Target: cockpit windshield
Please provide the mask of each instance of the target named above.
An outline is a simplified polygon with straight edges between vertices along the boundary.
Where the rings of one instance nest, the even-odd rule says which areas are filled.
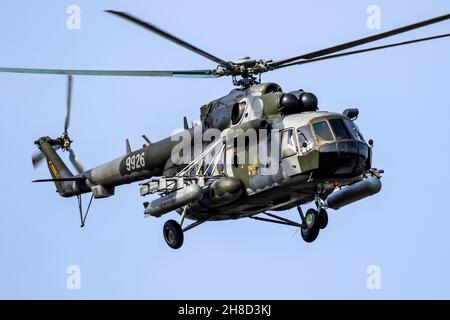
[[[349,139],[351,138],[349,133],[347,129],[342,120],[343,119],[331,119],[329,120],[331,127],[332,127],[336,137],[336,139],[340,140],[341,139]]]
[[[364,140],[362,136],[354,122],[348,119],[340,118],[335,118],[333,119],[328,119],[328,121],[323,120],[313,124],[312,125],[315,135],[316,141],[319,143],[331,142],[335,140],[339,140],[352,139],[364,142]],[[299,136],[300,146],[302,143],[302,138],[299,132]]]
[[[321,122],[314,123],[313,126],[314,131],[317,139],[319,143],[322,142],[329,142],[334,140],[333,134],[332,133],[326,121],[319,121]]]
[[[354,122],[348,119],[345,119],[343,120],[348,131],[352,138],[360,141],[364,141],[364,139],[362,135],[355,124],[354,123]]]

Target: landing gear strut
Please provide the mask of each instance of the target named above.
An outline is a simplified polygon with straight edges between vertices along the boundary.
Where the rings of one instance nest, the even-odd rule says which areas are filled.
[[[93,194],[91,195],[89,203],[86,211],[83,214],[82,201],[81,194],[77,195],[78,206],[80,215],[80,220],[81,224],[80,226],[82,229],[85,225],[85,224],[89,210],[91,206],[93,198]]]
[[[328,224],[328,216],[327,212],[324,207],[324,201],[320,198],[319,194],[316,194],[315,197],[315,203],[316,205],[319,218],[319,223],[320,229],[325,229]]]
[[[250,216],[249,218],[257,220],[291,226],[295,227],[300,228],[301,235],[304,241],[309,243],[314,241],[317,237],[321,229],[323,229],[327,226],[328,222],[328,216],[322,204],[324,202],[318,202],[318,210],[312,209],[308,209],[304,216],[301,206],[297,206],[298,211],[301,219],[301,223],[296,222],[267,212],[263,212],[261,213],[272,218],[272,219],[255,216]]]

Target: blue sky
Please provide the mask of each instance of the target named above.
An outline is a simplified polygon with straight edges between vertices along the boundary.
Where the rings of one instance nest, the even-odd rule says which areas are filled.
[[[58,196],[53,185],[31,184],[31,180],[50,176],[44,165],[33,171],[30,158],[35,149],[33,141],[43,135],[57,136],[62,132],[65,109],[66,79],[62,76],[0,74],[1,197],[0,232],[0,298],[58,298],[62,299],[95,298],[179,299],[252,298],[258,299],[347,298],[367,299],[396,298],[450,298],[450,212],[446,202],[450,177],[449,116],[450,45],[447,39],[296,67],[264,75],[263,80],[277,82],[288,91],[301,88],[316,93],[322,110],[341,111],[348,107],[358,107],[361,113],[357,123],[365,136],[375,141],[373,165],[386,170],[382,191],[376,196],[330,213],[329,226],[313,244],[305,244],[293,228],[247,220],[207,223],[186,233],[184,247],[176,252],[167,247],[162,237],[162,227],[167,218],[177,218],[173,213],[158,219],[144,219],[142,203],[137,184],[118,188],[114,197],[94,202],[86,227],[80,230],[75,199],[64,199]],[[199,69],[216,67],[207,60],[135,26],[102,12],[106,9],[123,10],[142,17],[216,55],[232,61],[246,54],[256,58],[280,59],[380,32],[366,28],[367,6],[374,4],[380,6],[382,31],[450,12],[448,1],[331,1],[163,1],[5,1],[0,12],[0,65],[15,67],[125,69]],[[230,79],[101,78],[79,76],[74,79],[73,110],[70,130],[74,148],[86,167],[91,167],[121,155],[125,152],[125,137],[136,148],[143,143],[141,135],[145,133],[153,140],[159,140],[181,126],[183,114],[193,121],[199,118],[199,106],[232,90]],[[450,32],[450,21],[391,38],[396,41]],[[71,3],[81,7],[81,30],[68,30],[66,9]],[[366,286],[367,268],[375,264],[381,269],[381,290],[369,290]],[[77,264],[81,270],[81,290],[68,290],[66,268]],[[297,212],[285,212],[286,217],[297,218]]]

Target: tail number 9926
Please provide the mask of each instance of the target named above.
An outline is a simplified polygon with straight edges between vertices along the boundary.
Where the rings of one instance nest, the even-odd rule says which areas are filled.
[[[130,172],[137,170],[142,170],[145,166],[145,159],[144,152],[140,153],[128,156],[125,161],[125,166],[127,171]]]

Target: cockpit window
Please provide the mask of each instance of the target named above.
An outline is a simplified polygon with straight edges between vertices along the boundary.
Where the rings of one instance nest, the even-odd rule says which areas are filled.
[[[291,156],[297,154],[297,151],[294,138],[293,129],[288,129],[283,131],[282,130],[281,143],[281,148],[282,156],[283,158]]]
[[[299,146],[302,153],[308,150],[312,147],[313,143],[313,138],[309,124],[304,126],[300,127],[297,130],[299,142]]]
[[[341,139],[351,139],[350,135],[349,135],[348,131],[343,122],[342,119],[330,119],[329,121],[332,128],[336,137],[336,139],[340,140]]]
[[[348,131],[352,138],[357,140],[364,141],[363,137],[356,126],[351,120],[347,119],[345,119],[344,122]]]
[[[313,124],[313,128],[317,138],[319,142],[333,141],[335,139],[334,138],[330,129],[326,121],[323,121]]]

